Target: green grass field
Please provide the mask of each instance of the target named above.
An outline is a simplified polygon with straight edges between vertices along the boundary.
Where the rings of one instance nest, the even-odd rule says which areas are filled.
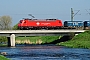
[[[1,55],[0,56],[0,60],[11,60]]]
[[[79,34],[80,35],[74,36],[75,37],[70,40],[65,42],[58,43],[60,44],[57,45],[61,45],[74,48],[86,48],[90,49],[90,31],[88,31],[84,32]]]
[[[0,44],[0,47],[6,47],[8,45],[6,44]]]
[[[32,44],[36,44],[41,43],[39,44],[49,43],[55,40],[59,39],[59,36],[31,36],[29,37],[16,37],[16,43],[19,44],[27,43]]]

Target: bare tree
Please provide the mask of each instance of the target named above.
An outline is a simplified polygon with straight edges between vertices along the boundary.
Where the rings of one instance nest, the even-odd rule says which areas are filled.
[[[4,30],[10,30],[11,29],[12,19],[10,16],[1,16],[0,19],[0,28]]]

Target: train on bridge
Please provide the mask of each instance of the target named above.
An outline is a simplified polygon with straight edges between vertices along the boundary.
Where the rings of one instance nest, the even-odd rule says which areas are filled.
[[[29,30],[35,29],[33,30],[44,29],[48,29],[46,30],[53,29],[82,29],[80,30],[86,29],[84,30],[89,29],[90,29],[90,21],[66,21],[62,22],[62,20],[56,19],[23,19],[21,20],[20,20],[18,24],[18,28],[21,30],[25,30],[24,29],[28,30],[31,29]]]

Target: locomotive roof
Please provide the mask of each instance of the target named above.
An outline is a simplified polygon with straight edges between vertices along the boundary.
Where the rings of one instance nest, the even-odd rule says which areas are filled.
[[[86,21],[86,22],[90,22],[90,21]]]
[[[26,20],[58,20],[56,19],[23,19]]]
[[[67,22],[84,22],[82,21],[64,21]]]

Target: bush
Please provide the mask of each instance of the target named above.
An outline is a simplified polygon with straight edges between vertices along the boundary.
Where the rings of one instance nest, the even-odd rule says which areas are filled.
[[[5,36],[0,36],[0,40],[1,44],[2,42],[6,43],[7,41],[7,37]]]
[[[70,39],[72,39],[75,35],[75,33],[71,32],[69,38]]]

